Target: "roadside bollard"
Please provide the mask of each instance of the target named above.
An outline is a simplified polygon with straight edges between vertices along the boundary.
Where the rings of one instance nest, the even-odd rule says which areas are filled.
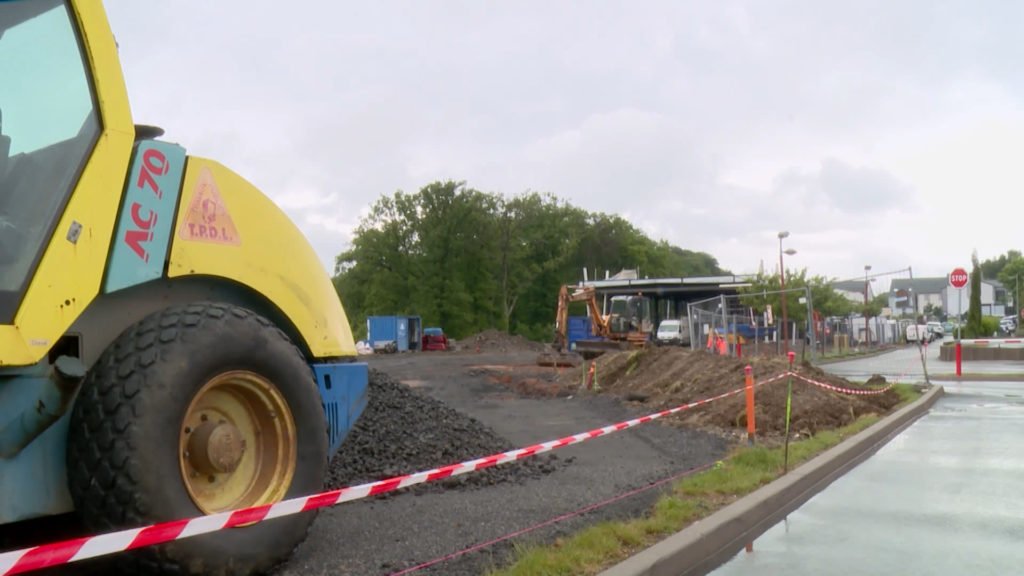
[[[755,420],[754,387],[754,383],[751,366],[747,365],[744,370],[745,374],[746,415],[747,419],[747,423],[748,443],[753,445],[755,436]]]
[[[958,377],[962,377],[962,353],[961,342],[958,340],[955,345],[955,352],[956,374]]]
[[[596,361],[591,360],[591,363],[588,374],[586,376],[586,381],[587,383],[586,388],[589,390],[599,390],[599,386],[597,378],[597,374]]]

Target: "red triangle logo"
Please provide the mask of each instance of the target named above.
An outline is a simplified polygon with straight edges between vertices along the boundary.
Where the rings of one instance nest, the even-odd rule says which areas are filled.
[[[210,170],[204,166],[201,171],[187,212],[178,232],[180,238],[185,240],[228,245],[241,245],[239,235]]]

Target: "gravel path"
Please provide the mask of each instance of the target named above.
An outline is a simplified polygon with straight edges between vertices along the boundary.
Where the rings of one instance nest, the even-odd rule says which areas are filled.
[[[274,576],[388,575],[536,525],[720,458],[726,451],[726,441],[704,433],[662,425],[656,422],[519,462],[451,479],[444,485],[428,485],[322,510],[307,540]],[[329,486],[349,485],[486,455],[595,428],[639,415],[608,396],[541,399],[522,397],[488,379],[486,370],[472,369],[475,365],[531,363],[536,353],[503,353],[422,353],[370,358],[373,371],[372,399],[359,424],[346,441],[345,452],[333,461],[327,480]],[[547,542],[603,520],[633,517],[648,511],[660,492],[654,489],[601,508],[408,574],[475,576],[507,563],[515,543]],[[53,575],[98,576],[108,572],[102,559],[39,572]],[[54,532],[54,526],[71,530],[73,523],[66,519],[40,524],[38,533],[19,545],[76,535]]]
[[[279,575],[389,574],[515,532],[719,458],[727,450],[724,440],[707,434],[654,423],[557,451],[557,458],[546,473],[499,473],[497,483],[472,483],[443,490],[424,490],[399,493],[389,498],[354,502],[321,512],[309,538]],[[506,355],[438,354],[425,353],[372,359],[370,364],[473,419],[512,448],[579,432],[638,415],[609,397],[580,396],[568,399],[537,399],[520,397],[478,375],[470,375],[470,365],[529,361],[532,354],[516,359]],[[606,519],[634,516],[647,510],[659,494],[655,489],[578,517],[524,535],[515,542],[545,541]],[[420,574],[476,575],[505,562],[513,544],[507,541],[415,573]],[[431,462],[430,467],[451,462]]]

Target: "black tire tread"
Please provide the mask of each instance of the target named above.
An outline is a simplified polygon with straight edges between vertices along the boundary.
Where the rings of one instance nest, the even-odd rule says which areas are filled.
[[[105,531],[142,526],[149,523],[147,501],[139,496],[137,487],[142,470],[132,455],[147,448],[132,444],[130,430],[146,418],[134,401],[144,384],[144,369],[157,362],[162,349],[177,344],[192,331],[199,330],[207,322],[228,322],[236,325],[237,330],[269,331],[288,344],[301,359],[301,352],[282,331],[268,320],[249,310],[223,303],[204,302],[171,307],[148,317],[126,330],[101,356],[90,372],[75,403],[68,436],[69,489],[80,515],[90,529]],[[180,575],[190,573],[167,553],[163,544],[120,554],[115,563],[117,568],[131,574]],[[310,371],[310,385],[315,388],[315,381]],[[271,571],[285,559],[266,571]]]

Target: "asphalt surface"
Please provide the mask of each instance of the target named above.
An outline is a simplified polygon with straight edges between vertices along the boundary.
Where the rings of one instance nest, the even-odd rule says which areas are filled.
[[[917,346],[909,346],[882,355],[826,364],[821,368],[851,380],[864,380],[876,373],[891,379],[899,379],[903,381],[923,381],[924,373],[920,351]],[[1024,362],[1016,361],[967,361],[962,363],[963,373],[990,374],[1024,373]],[[955,362],[939,360],[941,342],[935,342],[927,346],[925,357],[928,375],[947,374],[955,374]]]
[[[689,469],[714,462],[726,452],[726,441],[705,433],[670,427],[657,422],[555,451],[568,464],[547,475],[518,484],[455,490],[441,493],[402,494],[383,500],[357,501],[327,510],[319,516],[309,537],[279,575],[392,574],[543,523]],[[372,365],[431,394],[454,408],[475,417],[519,447],[580,432],[640,415],[608,397],[580,396],[569,399],[534,399],[517,396],[498,384],[469,373],[468,366],[508,361],[507,355],[425,353],[371,359]],[[412,573],[420,574],[477,575],[505,563],[514,543],[545,542],[603,520],[644,514],[659,495],[656,489],[599,509]],[[535,353],[521,355],[519,362],[532,362]]]
[[[721,576],[736,574],[930,574],[1018,574],[1024,561],[1024,547],[1019,546],[1024,532],[1024,499],[1019,497],[1024,461],[1020,447],[1024,439],[1024,384],[992,382],[944,383],[947,396],[939,400],[932,411],[882,447],[876,454],[827,488],[753,542],[753,553],[741,552],[712,573]]]

